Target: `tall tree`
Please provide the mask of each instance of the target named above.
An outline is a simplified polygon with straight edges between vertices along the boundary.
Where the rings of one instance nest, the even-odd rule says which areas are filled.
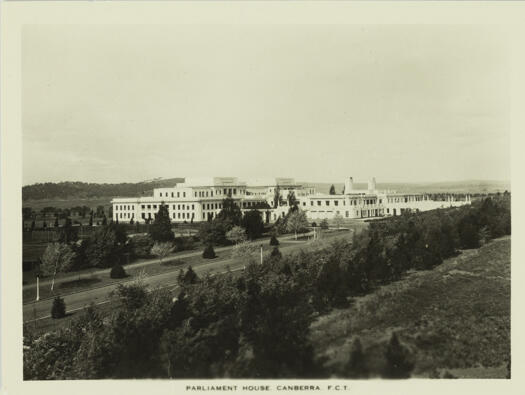
[[[174,240],[174,234],[171,228],[171,222],[167,205],[163,203],[159,206],[159,210],[153,223],[150,228],[149,233],[152,239],[157,242],[170,242]]]
[[[246,233],[249,239],[253,240],[262,235],[264,231],[264,223],[262,219],[261,213],[257,210],[250,210],[244,214],[242,222],[243,227],[246,229]]]
[[[56,274],[60,272],[66,272],[72,267],[75,258],[75,254],[69,245],[62,243],[52,243],[47,246],[42,258],[42,262],[41,269],[44,275],[52,275],[53,277],[51,285],[51,290],[53,293]]]
[[[224,221],[238,226],[241,225],[242,213],[240,208],[235,201],[230,197],[228,197],[223,200],[222,204],[222,208],[217,217],[218,220]]]
[[[282,198],[280,192],[280,188],[277,186],[274,191],[273,206],[275,208],[277,208],[280,204],[282,200]]]
[[[332,184],[330,188],[329,193],[331,195],[335,195],[336,193],[335,188],[336,187]]]
[[[287,219],[287,226],[288,230],[294,232],[296,241],[297,239],[297,233],[302,231],[308,228],[308,223],[305,211],[299,210],[296,211],[291,213],[290,214]]]
[[[289,208],[289,212],[292,212],[297,210],[298,208],[299,202],[296,197],[294,191],[289,191],[288,195],[287,196],[287,200]]]
[[[385,377],[390,378],[409,378],[414,367],[414,363],[410,357],[408,349],[401,344],[396,334],[393,333],[385,352],[385,357],[387,362],[385,374]]]
[[[78,230],[73,227],[71,218],[67,216],[65,223],[61,229],[60,228],[59,237],[59,241],[62,242],[69,243],[78,240]]]

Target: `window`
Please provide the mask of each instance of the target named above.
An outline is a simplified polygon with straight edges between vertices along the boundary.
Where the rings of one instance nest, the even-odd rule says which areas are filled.
[[[176,209],[176,205],[174,205],[172,207],[174,211]]]
[[[211,197],[213,197],[213,191],[210,192]]]
[[[142,213],[141,215],[142,219],[145,219],[145,213]]]
[[[313,200],[312,202],[311,200],[311,206],[315,205],[314,204]]]
[[[338,200],[334,201],[335,206],[338,206],[338,201],[336,201]]]
[[[347,211],[346,210],[345,215],[348,219],[349,216],[349,212]]]
[[[183,192],[183,197],[186,197],[186,192]]]
[[[177,192],[177,198],[181,197],[180,196],[180,192]]]
[[[180,204],[177,206],[178,210],[180,210]]]
[[[173,198],[174,197],[174,193],[172,191],[171,193],[171,197]]]
[[[325,202],[327,207],[328,206],[330,205],[330,201],[326,200],[328,201]]]
[[[194,210],[194,204],[191,205],[192,210]]]
[[[145,205],[141,205],[141,208],[144,209],[145,209]]]
[[[225,194],[227,194],[227,190],[225,187],[223,190],[224,195]]]
[[[317,201],[318,206],[321,206],[321,202],[322,203],[319,199],[319,201]]]
[[[151,205],[147,205],[147,208],[150,209],[151,209]]]
[[[174,212],[173,214],[173,219],[177,218],[176,217],[176,214]]]
[[[181,215],[180,211],[178,214],[177,212],[178,219],[180,219]]]
[[[153,209],[156,209],[157,207],[157,205],[153,205]]]
[[[236,195],[237,193],[237,191],[235,187],[233,190],[233,194]]]
[[[208,191],[206,191],[206,197],[208,197]]]

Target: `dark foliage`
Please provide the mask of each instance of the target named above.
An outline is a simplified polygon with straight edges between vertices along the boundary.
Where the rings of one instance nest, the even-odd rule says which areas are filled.
[[[348,362],[346,366],[346,370],[343,374],[347,377],[352,378],[366,378],[369,376],[369,372],[366,361],[364,351],[363,353],[361,342],[359,338],[356,338],[353,342]]]
[[[24,341],[24,379],[111,378],[211,378],[215,377],[276,378],[321,377],[325,374],[315,361],[309,335],[310,326],[316,315],[344,303],[351,296],[367,292],[376,285],[395,280],[408,270],[431,268],[461,248],[460,223],[490,229],[490,238],[501,232],[510,232],[510,198],[503,195],[489,203],[486,217],[482,215],[483,201],[467,207],[404,215],[370,223],[369,229],[356,236],[353,241],[341,240],[324,249],[284,256],[280,259],[267,258],[263,265],[249,263],[243,272],[197,278],[193,270],[181,271],[178,279],[183,291],[155,290],[148,292],[140,285],[120,286],[116,293],[116,308],[103,321],[94,313],[73,323],[69,328],[52,332],[36,341],[29,336]],[[414,364],[410,352],[394,334],[385,348],[385,368],[382,374],[390,378],[410,377]],[[355,340],[346,370],[341,374],[350,377],[367,377],[366,354]],[[115,231],[110,231],[103,239],[112,239],[110,245],[116,245]],[[472,223],[471,213],[478,220]]]
[[[60,296],[56,296],[53,301],[51,312],[51,316],[53,319],[57,319],[65,317],[66,313],[66,306],[64,300]]]
[[[272,235],[269,243],[272,246],[278,246],[279,244],[279,242],[275,235]]]
[[[184,182],[184,178],[176,178],[171,179],[147,182],[110,184],[85,183],[81,182],[40,183],[22,187],[22,197],[24,201],[30,199],[34,200],[59,198],[63,199],[70,198],[87,198],[108,196],[112,197],[117,196],[130,196],[143,195],[150,192],[155,188],[171,186],[175,183]]]
[[[202,257],[207,259],[211,259],[216,258],[216,255],[212,245],[207,245],[209,246],[206,246],[203,252]]]
[[[387,378],[398,379],[409,378],[414,367],[414,362],[409,353],[408,349],[401,344],[396,334],[393,333],[386,349],[385,353],[386,365],[384,375]]]
[[[173,241],[175,237],[173,232],[171,229],[171,221],[169,215],[168,206],[164,204],[161,204],[158,212],[155,218],[153,223],[150,228],[149,234],[153,241],[158,242],[166,242]]]
[[[249,239],[253,240],[259,237],[263,234],[264,230],[264,224],[261,213],[256,210],[250,210],[244,214],[242,219],[241,226],[245,228],[246,234]]]
[[[114,279],[116,279],[125,278],[127,275],[122,265],[118,264],[117,264],[113,266],[110,272],[110,277]]]

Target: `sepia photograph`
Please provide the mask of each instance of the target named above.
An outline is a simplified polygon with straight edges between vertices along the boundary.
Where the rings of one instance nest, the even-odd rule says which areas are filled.
[[[18,272],[16,308],[20,310],[20,354],[22,382],[142,379],[191,380],[184,392],[326,391],[350,389],[354,382],[382,380],[512,379],[511,370],[511,237],[516,219],[511,217],[511,155],[513,50],[506,30],[500,24],[426,23],[242,23],[184,22],[140,23],[70,23],[53,20],[49,23],[24,23],[19,33],[20,178],[16,216],[20,227],[9,229],[21,244],[16,260],[9,260],[10,270]]]

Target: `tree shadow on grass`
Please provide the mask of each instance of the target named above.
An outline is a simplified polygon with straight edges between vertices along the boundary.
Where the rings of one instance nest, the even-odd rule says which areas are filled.
[[[60,283],[57,288],[59,288],[62,290],[72,289],[80,287],[88,287],[98,283],[102,280],[96,277],[94,278],[78,279],[70,281]]]
[[[162,266],[166,266],[170,267],[183,265],[185,262],[181,260],[172,260],[170,261],[165,261],[161,263]]]

